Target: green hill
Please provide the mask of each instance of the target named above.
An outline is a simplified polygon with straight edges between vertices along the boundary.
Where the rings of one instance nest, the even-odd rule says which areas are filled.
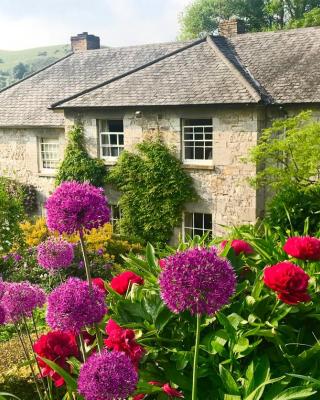
[[[56,46],[51,46],[15,51],[10,51],[0,50],[0,89],[40,69],[66,55],[71,51],[69,45],[54,45]]]

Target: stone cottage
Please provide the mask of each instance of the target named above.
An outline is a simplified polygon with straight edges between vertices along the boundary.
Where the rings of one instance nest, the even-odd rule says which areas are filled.
[[[101,157],[109,167],[115,164],[122,149],[132,149],[140,140],[158,135],[172,147],[193,179],[200,198],[198,202],[187,204],[183,219],[182,232],[192,234],[212,231],[217,234],[223,230],[223,225],[253,223],[264,210],[264,195],[248,187],[247,178],[256,174],[256,166],[243,164],[241,160],[252,146],[256,145],[260,131],[276,117],[291,115],[305,109],[320,110],[320,28],[308,28],[274,32],[244,33],[238,20],[222,21],[219,36],[209,36],[195,41],[154,44],[116,48],[108,47],[100,48],[99,38],[86,32],[71,38],[72,53],[34,74],[0,91],[0,173],[36,187],[39,193],[39,201],[42,205],[53,187],[56,169],[63,156],[65,144],[65,132],[80,119],[84,125],[88,151],[94,157]],[[118,217],[117,203],[119,194],[107,188],[108,194],[113,207],[113,219]]]

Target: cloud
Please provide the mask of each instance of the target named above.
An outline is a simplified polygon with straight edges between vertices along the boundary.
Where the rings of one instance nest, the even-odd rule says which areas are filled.
[[[1,4],[0,13],[0,49],[20,49],[64,43],[69,42],[70,36],[85,31],[99,35],[103,44],[113,46],[126,45],[175,40],[178,33],[178,15],[191,0],[93,0],[89,2],[85,0],[29,0],[21,4],[21,0],[0,0]]]

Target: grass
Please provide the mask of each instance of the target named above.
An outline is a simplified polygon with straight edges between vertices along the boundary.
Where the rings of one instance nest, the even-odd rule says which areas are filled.
[[[3,60],[0,63],[0,70],[7,72],[11,70],[14,66],[21,62],[28,65],[32,64],[36,61],[42,60],[46,58],[54,58],[58,59],[70,52],[70,47],[67,45],[54,45],[56,46],[51,46],[34,48],[30,49],[13,51],[0,50],[0,60]]]

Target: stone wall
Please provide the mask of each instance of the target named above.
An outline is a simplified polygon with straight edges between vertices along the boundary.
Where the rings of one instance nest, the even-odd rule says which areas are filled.
[[[61,154],[62,159],[65,142],[63,129],[41,128],[0,128],[0,175],[9,177],[15,179],[19,182],[34,185],[38,192],[38,196],[39,204],[42,205],[47,197],[54,187],[54,174],[50,174],[42,172],[40,167],[39,148],[39,144],[40,138],[53,136],[59,137]],[[39,207],[39,214],[41,211],[41,207]]]
[[[184,166],[193,178],[196,189],[199,195],[199,200],[195,203],[186,204],[187,211],[209,213],[213,214],[214,234],[221,234],[224,230],[223,225],[235,225],[247,223],[254,223],[262,207],[263,198],[248,185],[247,179],[255,174],[256,170],[255,166],[242,163],[242,158],[246,156],[250,147],[256,145],[260,128],[264,122],[264,118],[258,108],[248,107],[230,108],[214,107],[182,108],[166,109],[155,112],[149,109],[141,109],[140,113],[136,113],[136,110],[124,110],[120,113],[107,111],[86,112],[74,114],[69,111],[66,115],[66,124],[67,130],[76,120],[81,120],[84,125],[87,145],[90,154],[95,157],[99,155],[97,127],[97,119],[124,119],[125,148],[132,151],[141,140],[159,137],[170,146],[177,157],[181,158],[181,118],[212,118],[214,130],[213,161],[210,165],[203,166],[195,165],[188,165]],[[112,202],[116,202],[119,194],[109,188],[108,193]]]

